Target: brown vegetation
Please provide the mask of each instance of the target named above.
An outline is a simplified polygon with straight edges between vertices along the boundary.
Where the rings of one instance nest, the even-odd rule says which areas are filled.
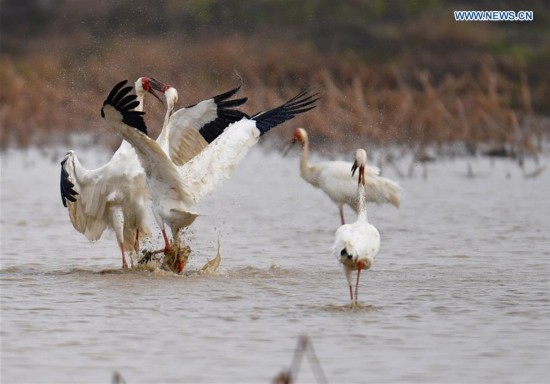
[[[449,51],[448,43],[477,47],[488,43],[501,32],[490,29],[471,30],[446,21],[432,26],[433,16],[423,16],[402,28],[407,37],[389,40],[405,52],[390,61],[371,62],[366,52],[323,49],[316,39],[295,40],[292,27],[288,35],[271,39],[264,29],[258,34],[226,34],[225,29],[210,36],[183,38],[173,30],[162,33],[119,35],[115,33],[98,38],[77,28],[72,37],[62,36],[59,31],[43,39],[36,37],[19,48],[11,39],[9,52],[0,53],[0,143],[2,147],[67,141],[68,133],[95,133],[99,140],[112,144],[119,141],[103,128],[99,113],[102,101],[113,84],[123,78],[133,81],[140,76],[152,76],[175,86],[180,94],[180,107],[232,88],[242,77],[244,83],[242,94],[250,98],[244,109],[248,114],[278,105],[307,84],[321,95],[318,108],[273,131],[269,136],[286,140],[297,125],[306,127],[316,148],[334,147],[342,149],[357,145],[380,146],[394,145],[411,150],[420,158],[428,148],[441,148],[458,143],[472,154],[486,148],[501,148],[510,153],[536,156],[549,124],[539,113],[547,111],[544,104],[549,92],[548,76],[527,70],[523,60],[513,60],[493,54],[461,54],[456,57],[440,54]],[[163,116],[162,107],[150,98],[146,101],[147,121],[155,136]],[[373,30],[367,30],[381,54],[388,54],[381,41],[393,35],[389,26],[386,32],[383,24],[375,31],[383,37],[376,40]],[[415,54],[406,46],[420,37],[436,48]],[[74,3],[68,2],[63,5],[74,9]]]

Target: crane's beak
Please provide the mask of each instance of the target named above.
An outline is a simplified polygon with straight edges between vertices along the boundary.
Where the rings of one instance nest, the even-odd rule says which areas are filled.
[[[351,175],[354,176],[354,174],[358,167],[358,165],[357,161],[354,161],[354,162],[351,169]]]
[[[159,101],[164,104],[163,100],[162,100],[157,92],[160,92],[164,93],[168,88],[169,90],[170,86],[159,81],[153,78],[150,78],[150,86],[148,90],[148,92],[154,96]]]
[[[296,138],[292,138],[294,139],[290,140],[285,149],[283,153],[283,157],[286,157],[288,153],[293,146],[297,141],[297,139]]]

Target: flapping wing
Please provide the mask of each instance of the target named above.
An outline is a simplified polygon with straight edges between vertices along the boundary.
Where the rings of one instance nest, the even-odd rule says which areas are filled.
[[[93,241],[98,240],[108,225],[108,212],[106,212],[107,194],[106,189],[105,180],[102,176],[106,168],[105,166],[94,170],[88,170],[82,167],[74,151],[69,151],[61,163],[61,195],[63,205],[68,208],[69,215],[74,228],[85,235],[88,240]]]
[[[239,90],[241,86],[201,102],[197,104],[183,108],[174,113],[165,129],[169,129],[169,156],[176,165],[182,165],[194,157],[219,136],[229,124],[240,120],[248,115],[234,108],[241,106],[246,102],[247,98],[228,100],[231,97]]]
[[[226,129],[224,133],[193,159],[179,168],[180,174],[192,192],[194,203],[198,203],[202,198],[212,193],[221,185],[223,181],[231,177],[235,170],[249,151],[252,146],[257,143],[260,135],[253,120],[244,119],[232,124]]]

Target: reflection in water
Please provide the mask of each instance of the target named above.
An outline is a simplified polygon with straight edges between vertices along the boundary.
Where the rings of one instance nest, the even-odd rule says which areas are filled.
[[[429,178],[402,179],[404,194],[401,208],[369,206],[369,218],[380,231],[383,243],[376,265],[362,276],[360,306],[351,310],[347,285],[337,261],[330,258],[330,248],[339,219],[331,200],[301,180],[296,160],[263,153],[257,147],[225,187],[196,208],[201,215],[185,236],[192,250],[183,275],[155,268],[120,269],[117,243],[106,238],[91,244],[73,229],[59,198],[59,165],[32,152],[2,154],[2,255],[0,272],[2,315],[2,382],[96,382],[107,382],[114,371],[130,382],[269,382],[291,358],[298,335],[309,334],[328,382],[435,382],[543,382],[548,373],[550,300],[548,286],[550,248],[546,239],[550,218],[546,208],[550,172],[526,180],[513,163],[481,160],[471,162],[476,178],[468,179],[466,161],[430,163]],[[298,382],[316,382],[311,370],[301,369]],[[154,250],[163,244],[159,233],[143,244]],[[220,253],[221,261],[217,270],[201,270]],[[103,154],[88,153],[83,158],[96,160],[96,165],[104,162]],[[353,211],[345,215],[353,221]]]

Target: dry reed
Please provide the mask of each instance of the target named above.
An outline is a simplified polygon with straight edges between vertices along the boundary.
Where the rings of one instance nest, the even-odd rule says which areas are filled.
[[[275,43],[266,47],[260,41],[229,38],[211,42],[208,50],[200,43],[177,48],[168,41],[137,41],[135,45],[149,47],[137,54],[132,51],[120,49],[126,42],[113,40],[110,46],[80,58],[50,54],[37,54],[20,57],[0,56],[0,143],[3,149],[9,145],[21,146],[66,141],[69,133],[92,132],[101,142],[114,143],[119,141],[103,128],[98,112],[104,96],[111,86],[123,76],[132,81],[141,75],[154,76],[177,87],[180,93],[180,105],[190,104],[228,89],[237,83],[239,75],[245,83],[242,93],[250,98],[243,109],[250,114],[279,104],[308,84],[322,96],[317,108],[269,134],[285,141],[297,125],[306,127],[316,148],[348,148],[360,141],[365,145],[385,147],[390,145],[412,150],[420,158],[428,148],[438,149],[459,144],[472,154],[488,148],[504,148],[511,153],[536,156],[548,127],[543,125],[543,119],[533,113],[532,100],[526,73],[518,69],[518,85],[498,70],[489,59],[476,72],[448,73],[436,82],[426,69],[403,73],[396,67],[372,67],[318,52],[308,45],[285,46]],[[162,119],[162,108],[151,103],[145,108],[150,112],[146,119],[156,132]],[[261,51],[261,55],[249,54]]]

